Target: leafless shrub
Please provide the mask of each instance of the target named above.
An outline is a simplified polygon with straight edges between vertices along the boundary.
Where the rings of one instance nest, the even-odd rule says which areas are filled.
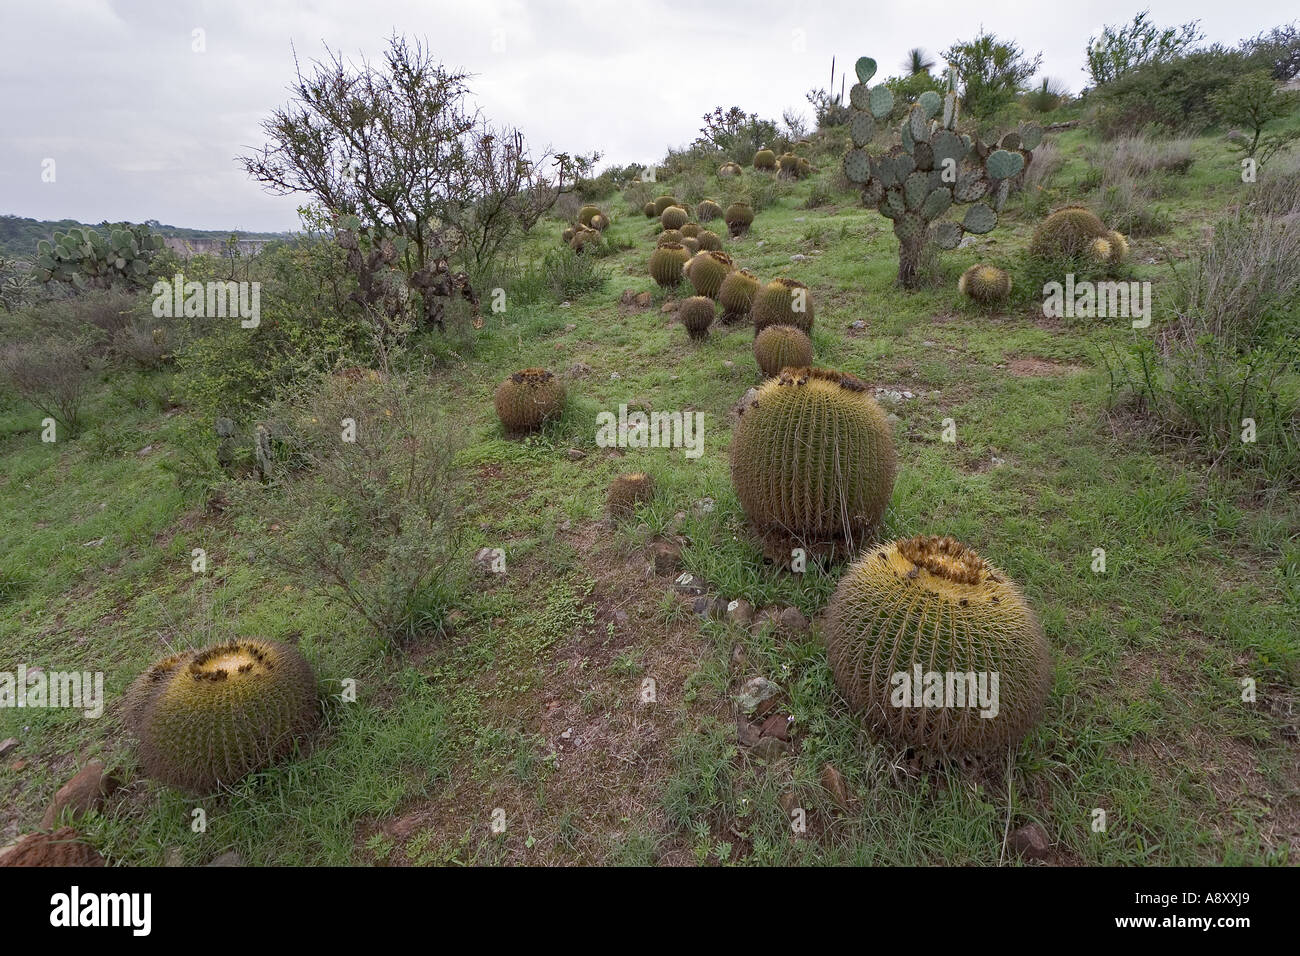
[[[24,342],[11,344],[0,349],[0,377],[23,399],[61,424],[69,435],[75,435],[80,428],[82,407],[90,387],[102,369],[102,363],[84,339],[73,339],[39,336]]]

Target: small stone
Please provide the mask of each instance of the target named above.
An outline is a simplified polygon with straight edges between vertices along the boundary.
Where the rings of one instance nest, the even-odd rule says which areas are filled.
[[[9,768],[12,771],[16,773],[20,772],[26,768],[28,764],[28,761],[24,759],[18,759],[10,763]]]
[[[102,545],[106,541],[106,537],[103,537],[89,541],[83,544],[83,547],[97,547]]]
[[[798,262],[807,261],[810,257],[806,255],[800,254],[795,254],[790,257],[792,262]]]
[[[698,516],[704,515],[710,513],[714,510],[716,504],[714,498],[706,497],[696,501],[693,505],[693,512]]]
[[[575,448],[570,448],[565,452],[570,461],[577,461],[585,458],[586,456],[585,452]]]
[[[774,700],[780,692],[780,688],[775,684],[762,677],[752,679],[746,683],[737,697],[736,702],[742,713],[748,715],[755,714],[760,707],[767,701]]]
[[[762,724],[761,731],[762,736],[769,737],[774,737],[787,742],[790,735],[791,717],[778,711],[769,715]]]
[[[744,667],[747,657],[746,651],[743,645],[737,643],[732,646],[730,658],[732,666],[738,670]]]
[[[209,867],[243,867],[244,863],[238,852],[232,850],[222,854],[206,865]]]
[[[564,532],[570,531],[572,528],[572,523],[571,519],[565,519],[557,525],[557,530]]]
[[[617,381],[621,379],[621,375],[615,371],[610,374],[610,380]]]
[[[10,737],[0,742],[0,759],[6,756],[17,748],[19,744],[18,738]]]
[[[674,301],[665,302],[661,308],[661,314],[668,314],[678,311],[679,303],[674,300]]]
[[[483,572],[490,573],[494,573],[494,565],[496,565],[500,557],[500,553],[499,549],[486,547],[482,547],[474,555],[473,562],[476,568]]]
[[[842,810],[847,809],[849,805],[849,796],[846,783],[842,774],[831,763],[826,763],[822,769],[820,779],[822,787],[827,791],[835,805]]]
[[[755,243],[757,248],[762,248],[765,244],[765,240],[759,240]]]
[[[646,556],[653,562],[654,571],[659,574],[671,574],[679,569],[681,564],[681,547],[668,541],[659,540],[651,543],[648,548]]]
[[[923,340],[923,346],[928,347],[932,347],[937,344],[932,340]]]
[[[737,721],[737,737],[739,745],[745,747],[752,747],[758,744],[761,738],[761,731],[759,726],[748,721],[742,718]]]
[[[703,595],[704,591],[703,582],[698,578],[688,572],[684,572],[674,580],[674,586],[679,593],[695,596]]]
[[[724,368],[730,369],[734,368],[734,362],[730,360],[724,360],[723,364]]]
[[[171,868],[181,867],[185,866],[183,851],[181,847],[175,846],[170,848],[165,852],[163,866]]]
[[[769,762],[777,760],[789,753],[790,749],[789,744],[775,737],[761,737],[757,744],[752,747],[750,751],[760,758]]]
[[[787,607],[781,611],[778,620],[780,626],[793,633],[805,633],[809,628],[809,623],[807,619],[797,608]]]
[[[584,362],[575,362],[568,370],[566,374],[568,378],[580,378],[592,373],[592,368]]]
[[[620,304],[627,305],[632,303],[638,294],[636,290],[628,288],[623,291],[620,298]]]
[[[624,610],[620,609],[616,609],[612,615],[614,622],[620,624],[626,624],[629,619],[628,613]]]
[[[1031,823],[1015,830],[1008,836],[1008,847],[1016,854],[1030,860],[1043,860],[1047,858],[1050,852],[1051,843],[1048,834],[1039,823]]]
[[[736,599],[727,604],[727,617],[733,623],[747,627],[754,619],[754,610],[752,604],[744,599]]]
[[[153,450],[153,445],[151,444],[145,446],[136,452],[137,456],[145,456]]]
[[[857,330],[861,330],[865,328],[865,321],[861,320],[856,320],[850,324],[850,328]]]
[[[90,761],[71,779],[60,788],[42,819],[41,828],[47,830],[51,828],[64,810],[70,810],[75,814],[82,814],[102,806],[104,799],[118,787],[119,783],[114,777],[104,775],[104,763],[97,759]]]
[[[571,307],[571,303],[567,301],[560,302],[560,308],[567,308]]]

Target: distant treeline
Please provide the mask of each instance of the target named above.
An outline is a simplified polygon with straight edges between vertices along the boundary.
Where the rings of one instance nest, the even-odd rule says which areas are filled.
[[[87,227],[105,231],[110,224],[106,221],[95,225],[68,219],[56,221],[45,221],[8,215],[0,216],[0,257],[30,256],[35,253],[37,242],[42,239],[51,239],[56,231],[62,232],[72,228]],[[177,227],[151,220],[143,223],[154,232],[164,236],[191,239],[205,239],[223,242],[233,234],[240,239],[290,239],[289,233],[250,232],[233,230],[202,230]]]

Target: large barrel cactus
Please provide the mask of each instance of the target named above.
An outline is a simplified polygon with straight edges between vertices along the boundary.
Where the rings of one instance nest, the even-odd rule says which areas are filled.
[[[1040,258],[1079,258],[1091,256],[1091,248],[1096,239],[1107,240],[1111,233],[1099,217],[1084,206],[1070,205],[1056,210],[1040,223],[1034,232],[1029,249],[1031,255]]]
[[[643,205],[642,211],[646,218],[655,218],[657,214],[655,208],[655,202],[648,202]]]
[[[725,212],[724,217],[730,236],[734,238],[745,235],[748,231],[754,219],[754,213],[752,207],[747,203],[737,201],[728,206]]]
[[[864,205],[872,206],[894,223],[894,231],[899,241],[899,282],[908,289],[917,287],[923,248],[932,241],[939,249],[955,249],[965,233],[984,234],[994,229],[1013,180],[1024,170],[1043,135],[1042,127],[1028,123],[992,145],[957,132],[959,105],[956,93],[924,92],[909,109],[900,128],[901,144],[876,157],[865,148],[874,139],[877,122],[887,119],[894,110],[894,95],[887,85],[868,86],[876,71],[876,61],[864,56],[855,63],[859,81],[850,90],[851,117],[849,127],[852,144],[842,161],[846,178],[861,187]],[[971,204],[960,221],[947,217],[954,204]]]
[[[656,247],[651,256],[649,266],[650,275],[660,287],[670,289],[676,287],[683,278],[682,269],[691,256],[681,242],[664,242]]]
[[[658,246],[670,243],[680,243],[684,237],[680,230],[663,230],[656,238],[656,245]]]
[[[578,214],[578,222],[584,226],[592,226],[592,221],[595,216],[601,215],[601,209],[597,206],[588,204],[581,207]]]
[[[507,433],[517,434],[533,430],[562,410],[565,399],[565,388],[552,372],[539,368],[528,368],[514,373],[501,382],[495,393],[494,406],[500,420]]]
[[[665,195],[658,197],[654,200],[654,212],[655,216],[661,216],[664,211],[670,206],[677,205],[675,197]]]
[[[723,217],[723,209],[717,202],[711,199],[704,199],[697,206],[696,213],[697,217],[700,222],[709,222]]]
[[[1046,640],[1035,616],[1016,584],[970,549],[951,538],[923,536],[879,545],[864,554],[846,571],[827,610],[825,630],[829,661],[839,690],[876,730],[894,741],[940,755],[999,754],[1018,742],[1040,717],[1050,689],[1050,666]]]
[[[802,330],[786,325],[773,325],[765,328],[754,340],[753,349],[757,364],[765,376],[775,376],[785,367],[805,367],[811,364],[813,356],[813,347],[810,339]]]
[[[690,338],[694,340],[702,340],[708,338],[710,328],[715,317],[715,304],[711,298],[702,295],[688,298],[682,302],[677,315],[688,332]]]
[[[722,246],[720,238],[715,232],[705,229],[701,229],[696,238],[700,245],[701,250],[714,251],[721,250]]]
[[[753,161],[753,166],[756,170],[771,171],[776,169],[777,165],[777,157],[773,150],[769,149],[764,149],[756,151]]]
[[[772,559],[789,562],[791,548],[802,547],[809,553],[836,556],[854,554],[874,534],[891,496],[897,463],[889,423],[863,382],[850,375],[823,369],[786,369],[760,386],[756,398],[742,411],[733,436],[730,455],[732,479],[745,514]]]
[[[184,652],[157,662],[137,678],[125,697],[124,723],[140,739],[140,762],[145,774],[166,784],[201,794],[235,782],[289,754],[297,741],[314,728],[320,715],[317,685],[311,667],[295,647],[277,642],[242,638],[197,651]]]
[[[661,215],[660,219],[662,227],[666,230],[672,229],[676,230],[680,230],[682,226],[686,224],[689,218],[688,214],[685,209],[675,205],[666,208]]]
[[[712,298],[716,298],[721,285],[728,274],[734,270],[734,263],[730,256],[720,251],[702,251],[690,260],[687,267],[687,276],[698,294]]]
[[[740,321],[749,315],[753,301],[760,287],[760,283],[756,275],[748,269],[740,269],[729,273],[723,280],[718,291],[717,299],[722,309],[721,321],[725,324],[731,324]]]
[[[806,285],[796,280],[785,278],[777,278],[768,283],[755,295],[751,309],[756,334],[768,326],[782,324],[796,327],[809,334],[815,321],[811,294]]]

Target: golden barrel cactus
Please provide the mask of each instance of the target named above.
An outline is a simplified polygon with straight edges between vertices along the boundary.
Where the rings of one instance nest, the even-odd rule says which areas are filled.
[[[696,213],[698,220],[702,223],[712,221],[723,217],[723,209],[717,202],[711,199],[704,199],[697,206]]]
[[[730,236],[734,238],[745,235],[749,230],[755,217],[752,208],[748,203],[738,201],[733,203],[726,209],[724,217]]]
[[[494,403],[497,414],[507,433],[518,434],[536,429],[547,420],[559,414],[563,407],[565,399],[565,388],[552,372],[539,368],[529,368],[515,372],[500,383],[495,393]]]
[[[806,285],[796,279],[778,278],[769,282],[755,295],[751,308],[756,334],[768,326],[781,324],[795,326],[810,335],[814,320],[814,312],[811,294]]]
[[[654,200],[654,212],[655,216],[661,216],[664,211],[670,206],[676,205],[676,201],[674,197],[665,195],[658,197]]]
[[[637,504],[647,503],[653,499],[655,488],[654,480],[650,475],[640,472],[621,474],[610,484],[607,494],[607,510],[610,515],[616,518],[628,517],[634,513]]]
[[[687,276],[698,294],[716,299],[720,286],[728,274],[735,268],[731,257],[723,251],[701,251],[690,260],[687,267]]]
[[[712,251],[721,250],[722,246],[720,238],[716,233],[710,230],[703,229],[695,236],[702,250]]]
[[[654,202],[648,202],[643,205],[642,210],[646,218],[655,218],[657,215]]]
[[[594,217],[601,214],[601,210],[597,206],[588,204],[581,207],[578,214],[578,222],[584,226],[592,226],[592,221]]]
[[[681,304],[678,311],[678,316],[692,340],[702,340],[708,338],[710,327],[715,317],[715,306],[713,300],[705,296],[700,295],[685,299]]]
[[[649,269],[651,276],[659,286],[668,289],[675,288],[683,278],[683,268],[690,258],[688,251],[680,242],[665,242],[656,247],[650,258]]]
[[[963,272],[958,283],[959,291],[981,305],[989,306],[1003,303],[1010,294],[1012,284],[1010,275],[1000,268],[986,264],[976,264]]]
[[[754,299],[760,287],[760,283],[756,275],[748,269],[739,269],[727,274],[719,288],[717,298],[722,310],[722,321],[727,324],[735,323],[748,316]]]
[[[769,149],[764,149],[756,151],[753,161],[753,166],[755,170],[770,171],[776,169],[777,165],[777,157],[773,150]]]
[[[689,217],[686,211],[678,206],[674,205],[666,208],[661,215],[660,219],[662,227],[666,230],[680,230],[687,222]]]
[[[784,367],[805,367],[811,364],[813,356],[813,348],[810,338],[801,329],[785,325],[773,325],[766,328],[754,339],[753,350],[757,364],[764,375],[768,377],[776,376]]]
[[[1110,232],[1098,217],[1085,207],[1077,205],[1064,207],[1052,213],[1036,228],[1030,243],[1029,250],[1031,255],[1038,258],[1079,258],[1092,254],[1091,246],[1096,239],[1106,239]]]

